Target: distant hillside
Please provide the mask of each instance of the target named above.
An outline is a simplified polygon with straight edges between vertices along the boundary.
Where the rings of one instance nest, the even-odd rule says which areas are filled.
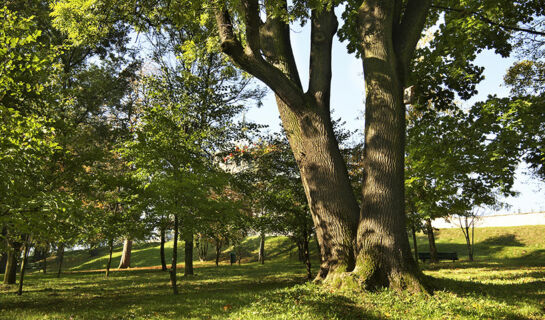
[[[516,264],[522,261],[538,264],[545,265],[545,226],[522,226],[518,227],[475,228],[475,260],[491,262],[498,261]],[[101,248],[96,251],[95,256],[91,257],[88,250],[79,250],[66,253],[63,269],[69,271],[92,270],[105,268],[108,256],[107,248]],[[269,236],[266,241],[266,258],[272,260],[284,260],[297,261],[297,249],[294,243],[288,237],[280,236]],[[467,251],[464,237],[460,229],[441,229],[436,232],[438,250],[446,252],[456,251],[462,261],[467,259]],[[131,262],[131,267],[160,267],[159,248],[159,243],[137,243],[133,247]],[[259,241],[258,237],[248,237],[243,244],[245,253],[242,258],[242,263],[253,262],[257,260]],[[420,252],[429,252],[427,236],[421,233],[418,237],[418,247]],[[214,258],[215,246],[209,245],[207,261],[203,263],[199,262],[197,256],[194,257],[196,266],[203,264],[213,264]],[[123,246],[119,245],[115,249],[112,262],[113,269],[117,268]],[[312,259],[314,268],[318,265],[318,259],[316,245],[313,241],[310,246]],[[233,248],[227,247],[222,251],[221,264],[228,264],[228,254]],[[171,263],[172,242],[168,242],[165,247],[167,263]],[[48,261],[48,267],[49,271],[56,270],[55,257],[50,257]],[[179,263],[183,265],[183,242],[179,244],[178,257]]]
[[[475,228],[475,250],[474,254],[476,260],[511,262],[515,264],[519,263],[524,260],[536,264],[545,265],[545,225],[538,226],[497,227]],[[453,229],[440,229],[435,232],[438,250],[445,252],[456,251],[461,259],[467,259],[467,251],[466,244],[461,228]],[[427,236],[423,234],[418,234],[418,248],[420,252],[429,252],[429,248]]]

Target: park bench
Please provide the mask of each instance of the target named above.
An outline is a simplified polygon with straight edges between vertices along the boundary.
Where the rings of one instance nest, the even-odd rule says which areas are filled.
[[[458,259],[457,252],[438,252],[437,255],[438,260],[452,260],[453,262]],[[429,252],[421,252],[423,253],[418,253],[419,258],[423,263],[427,260],[431,260],[431,256]]]

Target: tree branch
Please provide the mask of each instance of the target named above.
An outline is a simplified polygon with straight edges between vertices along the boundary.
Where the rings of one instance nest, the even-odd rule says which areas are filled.
[[[395,41],[394,44],[399,63],[398,70],[403,86],[405,82],[409,64],[412,58],[417,44],[421,36],[428,13],[431,2],[430,0],[408,0],[407,6],[394,36]]]
[[[262,81],[268,86],[288,105],[296,111],[305,107],[304,95],[299,85],[294,82],[282,71],[263,59],[260,54],[253,53],[249,54],[250,49],[246,50],[245,49],[235,35],[233,30],[233,26],[230,15],[227,9],[223,8],[216,8],[215,13],[217,23],[220,37],[222,51],[231,57],[233,61],[243,69],[256,77]]]
[[[482,21],[501,28],[505,30],[515,31],[522,32],[534,35],[545,36],[545,32],[543,32],[531,29],[523,28],[516,26],[509,26],[492,20],[488,18],[481,13],[477,11],[472,11],[461,8],[453,8],[435,5],[429,6],[434,9],[437,9],[445,11],[456,12],[472,15],[476,17]]]
[[[322,11],[318,12],[316,9],[312,10],[311,17],[311,44],[310,53],[309,76],[309,85],[308,94],[314,98],[319,105],[324,106],[324,103],[329,109],[329,100],[330,94],[332,70],[331,72],[332,46],[333,38],[337,30],[338,24],[333,8],[327,12],[325,7]]]
[[[246,27],[246,37],[250,51],[257,59],[261,58],[260,31],[260,27],[263,23],[259,16],[259,5],[258,0],[243,0],[242,3],[244,10],[245,21]]]

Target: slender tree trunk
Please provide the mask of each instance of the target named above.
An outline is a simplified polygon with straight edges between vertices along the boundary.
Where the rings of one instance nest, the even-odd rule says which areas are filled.
[[[466,244],[468,252],[468,257],[469,261],[474,261],[473,254],[472,237],[474,240],[474,228],[472,228],[472,234],[470,239],[470,236],[469,231],[470,225],[474,222],[470,223],[469,224],[468,217],[464,217],[465,224],[462,224],[461,217],[460,218],[460,225],[464,235],[465,241],[466,239]]]
[[[50,246],[49,242],[44,249],[43,254],[43,259],[42,264],[43,262],[42,269],[44,274],[46,274],[47,270],[47,259],[49,252]]]
[[[109,256],[106,268],[106,277],[109,277],[111,264],[112,258],[113,248],[114,244],[114,240],[112,239],[110,239],[109,242]]]
[[[20,246],[17,244],[12,244],[8,246],[7,261],[5,271],[3,284],[15,284],[16,280],[16,276],[18,257],[20,253]]]
[[[416,263],[418,264],[418,258],[419,260],[418,251],[418,247],[416,233],[414,225],[411,229],[413,243],[414,251],[414,258]]]
[[[177,281],[176,277],[177,259],[177,253],[179,230],[179,226],[178,224],[179,220],[177,215],[174,215],[174,234],[173,249],[172,260],[171,269],[169,270],[172,289],[173,289],[173,294],[178,294]]]
[[[430,254],[430,262],[435,263],[439,262],[438,261],[438,257],[435,239],[433,227],[431,223],[431,219],[429,217],[426,221],[426,229],[429,242]]]
[[[29,237],[27,236],[24,247],[23,258],[21,265],[20,275],[19,284],[18,288],[17,295],[22,295],[23,289],[23,284],[25,272],[25,270],[28,258],[28,254],[30,247],[29,241],[30,241]]]
[[[312,276],[311,265],[309,247],[309,236],[305,232],[302,243],[303,259],[303,260],[305,264],[307,272],[307,278],[309,281],[312,280]]]
[[[260,234],[260,243],[259,250],[258,261],[262,264],[264,264],[265,258],[265,235],[262,231]]]
[[[167,267],[165,256],[165,249],[164,251],[165,243],[165,230],[162,226],[161,228],[160,233],[160,257],[161,261],[162,271],[167,271],[168,268]]]
[[[5,273],[8,256],[8,253],[3,251],[0,257],[0,274],[1,274]]]
[[[411,47],[403,47],[403,40],[411,43],[411,39],[399,39],[399,29],[396,12],[401,13],[401,7],[395,7],[397,2],[389,1],[369,0],[362,3],[358,10],[362,56],[366,91],[364,137],[365,135],[364,168],[365,173],[362,194],[362,203],[358,233],[358,255],[355,273],[359,276],[359,280],[368,288],[388,287],[401,290],[418,291],[427,291],[422,284],[423,277],[412,255],[406,231],[404,176],[404,154],[406,129],[405,118],[405,106],[403,102],[403,85],[411,54]],[[415,35],[419,36],[426,17],[418,21],[414,21],[414,25],[420,28]],[[408,26],[401,32],[410,31]]]
[[[193,265],[193,250],[194,246],[193,241],[193,234],[192,232],[188,232],[186,231],[184,235],[185,249],[184,255],[185,259],[184,274],[185,276],[192,275],[194,274]]]
[[[222,241],[220,240],[216,240],[216,245],[215,252],[216,250],[215,263],[217,267],[219,265],[219,261],[221,252]]]
[[[130,262],[132,247],[132,240],[131,240],[127,238],[124,241],[123,251],[118,269],[121,269],[130,268]]]
[[[197,241],[196,246],[198,251],[199,259],[202,262],[206,260],[208,251],[208,243],[205,239],[203,242],[203,238],[201,234],[199,234],[197,238]]]
[[[57,259],[58,267],[57,278],[60,278],[62,270],[62,266],[64,258],[64,244],[59,244],[59,246],[57,250]]]

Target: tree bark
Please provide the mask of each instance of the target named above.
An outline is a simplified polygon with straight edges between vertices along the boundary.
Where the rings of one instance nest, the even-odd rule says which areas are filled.
[[[28,258],[28,254],[30,247],[29,241],[29,237],[27,237],[24,247],[23,258],[21,265],[20,275],[19,284],[18,288],[17,295],[22,295],[23,289],[23,284],[25,272],[25,270]]]
[[[433,227],[431,223],[431,219],[429,217],[426,221],[426,230],[428,238],[430,251],[430,262],[435,263],[439,262],[437,251],[435,239]]]
[[[20,243],[13,243],[8,245],[7,260],[4,277],[3,284],[16,284],[16,275],[18,259],[18,255],[20,254]]]
[[[260,234],[260,241],[258,259],[259,263],[264,264],[265,258],[265,235],[262,231]]]
[[[165,229],[163,228],[161,228],[160,233],[160,257],[161,261],[162,271],[167,271],[168,268],[167,267],[165,256],[165,252],[164,248],[165,244]]]
[[[193,265],[193,250],[194,246],[193,241],[193,234],[192,232],[188,232],[186,231],[184,235],[185,248],[184,257],[185,258],[184,273],[185,276],[192,275],[194,274]]]
[[[60,278],[62,270],[62,266],[64,257],[64,244],[60,244],[57,246],[59,246],[57,250],[57,259],[58,267],[57,278]]]
[[[414,291],[426,291],[420,282],[423,278],[412,256],[406,232],[404,177],[404,154],[406,129],[405,118],[405,106],[403,102],[403,87],[411,56],[424,24],[425,18],[415,21],[406,21],[407,16],[420,9],[411,7],[413,1],[409,1],[402,21],[397,14],[401,12],[400,2],[372,0],[363,1],[358,11],[362,55],[366,92],[364,137],[365,135],[364,168],[365,175],[363,180],[362,201],[358,231],[358,254],[355,272],[367,288],[390,287],[396,289]],[[402,27],[405,22],[415,24]],[[412,31],[417,33],[406,35],[402,34]],[[426,1],[421,1],[424,9]],[[416,36],[415,40],[407,36]]]
[[[132,240],[131,240],[127,238],[124,241],[123,251],[118,269],[121,269],[130,268],[130,262],[132,247]]]
[[[178,229],[179,225],[178,224],[179,220],[177,215],[174,215],[174,230],[173,249],[172,260],[171,269],[169,270],[171,285],[173,290],[173,294],[177,295],[178,293],[176,274],[177,262],[177,252],[179,231]]]
[[[109,241],[109,256],[106,268],[106,277],[109,277],[111,264],[112,258],[113,249],[114,241],[115,240],[111,239]]]

